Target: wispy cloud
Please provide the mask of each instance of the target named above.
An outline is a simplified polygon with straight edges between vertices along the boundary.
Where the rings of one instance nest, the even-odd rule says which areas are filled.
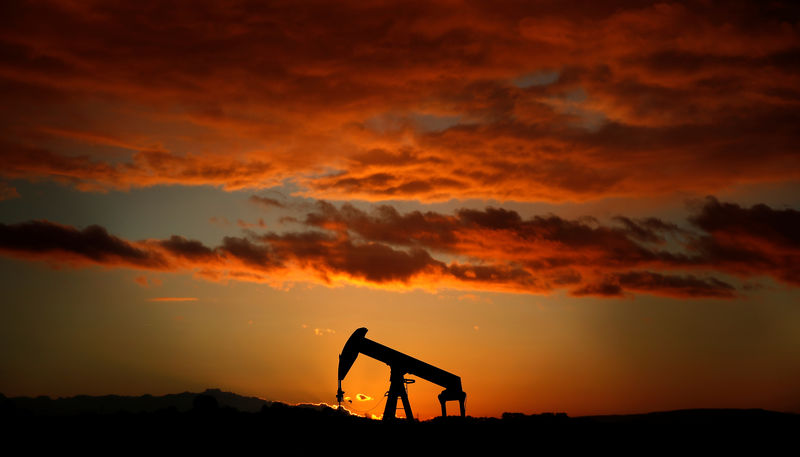
[[[157,297],[148,299],[148,301],[155,302],[176,302],[197,301],[199,298],[192,297]]]

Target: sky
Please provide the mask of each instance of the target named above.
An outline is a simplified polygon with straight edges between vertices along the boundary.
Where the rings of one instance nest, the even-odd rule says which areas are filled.
[[[800,8],[791,2],[477,1],[216,1],[158,2],[42,0],[1,3],[0,16],[0,392],[7,396],[154,395],[216,388],[288,403],[335,403],[337,355],[354,329],[368,327],[367,337],[461,376],[472,416],[559,411],[574,415],[631,413],[688,408],[756,408],[800,412]],[[388,367],[362,355],[342,384],[354,412],[379,415],[389,379]],[[414,414],[423,419],[437,416],[439,387],[420,380],[408,387]]]

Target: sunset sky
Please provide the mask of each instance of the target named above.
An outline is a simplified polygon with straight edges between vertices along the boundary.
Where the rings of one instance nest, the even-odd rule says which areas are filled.
[[[0,391],[5,395],[164,394],[213,388],[285,402],[335,402],[337,355],[355,328],[368,327],[368,337],[461,376],[470,416],[559,411],[580,415],[714,407],[757,408],[800,412],[800,7],[794,2],[494,1],[178,1],[41,0],[1,2],[0,18]],[[355,411],[373,409],[388,389],[389,369],[362,356],[343,384]],[[410,386],[411,405],[421,419],[437,416],[439,387],[420,381]]]

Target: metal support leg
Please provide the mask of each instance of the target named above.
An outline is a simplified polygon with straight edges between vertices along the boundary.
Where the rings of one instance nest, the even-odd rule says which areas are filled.
[[[409,421],[414,421],[414,418],[409,401],[405,384],[403,384],[403,390],[402,388],[401,398],[403,402],[404,409],[406,417]]]
[[[441,407],[443,417],[447,417],[446,408],[446,402],[449,400],[459,400],[460,412],[461,417],[465,417],[465,401],[466,395],[463,391],[457,392],[450,391],[444,390],[438,397]]]
[[[414,419],[407,393],[403,376],[404,373],[397,375],[393,372],[390,376],[390,388],[387,394],[387,400],[384,412],[383,419],[385,421],[393,421],[396,417],[397,402],[398,398],[402,400],[405,413],[408,420],[413,421]]]

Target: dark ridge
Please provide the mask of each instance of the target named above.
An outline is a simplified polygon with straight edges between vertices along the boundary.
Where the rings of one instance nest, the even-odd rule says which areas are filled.
[[[232,408],[240,412],[259,412],[262,407],[271,403],[260,398],[244,396],[214,388],[210,388],[201,393],[186,392],[159,396],[148,395],[136,396],[126,396],[114,395],[94,396],[80,395],[72,397],[51,398],[46,396],[32,397],[16,397],[7,399],[3,396],[0,400],[10,402],[12,408],[20,415],[65,416],[84,414],[148,413],[173,408],[178,412],[187,412],[192,409],[196,398],[200,396],[213,397],[221,408]]]
[[[686,409],[680,410],[646,413],[642,414],[584,416],[577,419],[599,423],[612,424],[636,424],[659,425],[691,425],[701,426],[705,425],[712,426],[720,424],[732,424],[754,422],[795,421],[799,419],[800,415],[793,413],[779,412],[760,409]]]
[[[760,455],[777,453],[782,446],[793,445],[800,427],[800,414],[775,412],[758,409],[703,409],[621,415],[570,417],[563,413],[526,414],[505,412],[501,418],[471,417],[448,417],[413,423],[402,421],[391,424],[351,415],[324,405],[290,405],[209,389],[201,393],[184,393],[160,396],[79,396],[66,398],[26,397],[7,398],[0,393],[0,423],[7,446],[14,441],[23,442],[28,450],[71,449],[104,454],[135,450],[145,452],[174,450],[181,452],[223,449],[225,453],[242,452],[272,455],[490,455],[551,453],[568,454],[604,451],[626,454],[648,455],[665,451],[687,453],[710,452],[716,455],[725,450],[753,450]]]

